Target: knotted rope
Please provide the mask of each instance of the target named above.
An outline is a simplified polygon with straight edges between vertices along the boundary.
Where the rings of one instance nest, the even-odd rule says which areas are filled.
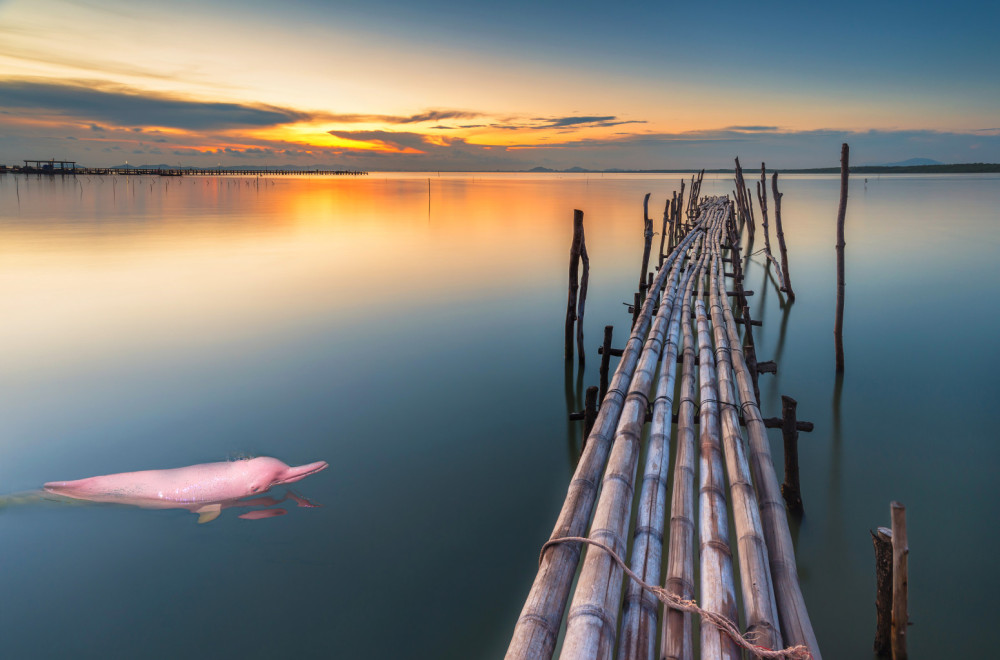
[[[575,542],[595,546],[606,552],[623,570],[631,578],[643,589],[650,592],[666,605],[674,609],[699,615],[703,621],[707,621],[733,640],[736,644],[759,658],[787,658],[793,660],[814,660],[807,646],[799,645],[778,650],[774,650],[754,644],[752,638],[743,635],[732,621],[723,615],[700,608],[694,600],[683,599],[661,587],[648,584],[629,568],[621,558],[607,545],[589,538],[577,537],[562,537],[547,541],[542,547],[539,559],[540,564],[547,549],[555,544]]]

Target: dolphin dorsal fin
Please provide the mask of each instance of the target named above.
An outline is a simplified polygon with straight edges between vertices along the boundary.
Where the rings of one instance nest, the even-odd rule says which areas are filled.
[[[199,514],[198,524],[202,524],[210,522],[219,517],[222,508],[220,503],[206,505],[196,510],[195,513]]]

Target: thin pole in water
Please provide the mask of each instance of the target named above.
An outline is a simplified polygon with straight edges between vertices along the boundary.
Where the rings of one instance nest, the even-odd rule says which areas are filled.
[[[837,295],[835,329],[836,373],[844,373],[843,322],[845,283],[844,250],[845,246],[844,228],[848,190],[849,168],[849,145],[843,142],[841,156],[841,188],[837,222]]]

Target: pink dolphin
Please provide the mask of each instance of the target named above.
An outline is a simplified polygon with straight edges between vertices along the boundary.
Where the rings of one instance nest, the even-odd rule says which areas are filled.
[[[201,464],[181,468],[132,472],[98,476],[72,481],[46,483],[43,488],[48,492],[79,500],[130,504],[146,508],[183,508],[199,514],[199,522],[207,522],[217,517],[224,507],[251,504],[237,502],[242,498],[266,492],[274,486],[296,482],[329,466],[326,462],[320,461],[292,468],[278,459],[266,457],[233,461]]]

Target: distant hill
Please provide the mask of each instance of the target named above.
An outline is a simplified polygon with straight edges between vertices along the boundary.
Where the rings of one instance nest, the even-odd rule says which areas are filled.
[[[1000,173],[1000,163],[967,163],[963,164],[935,164],[900,166],[851,166],[849,171],[853,174],[935,174],[962,173]],[[840,167],[831,167],[829,168],[797,169],[784,169],[778,170],[784,173],[809,173],[813,174],[840,173]]]
[[[883,167],[901,167],[918,166],[941,165],[945,164],[932,159],[924,158],[911,158],[906,160],[897,162],[870,165],[870,166]]]

